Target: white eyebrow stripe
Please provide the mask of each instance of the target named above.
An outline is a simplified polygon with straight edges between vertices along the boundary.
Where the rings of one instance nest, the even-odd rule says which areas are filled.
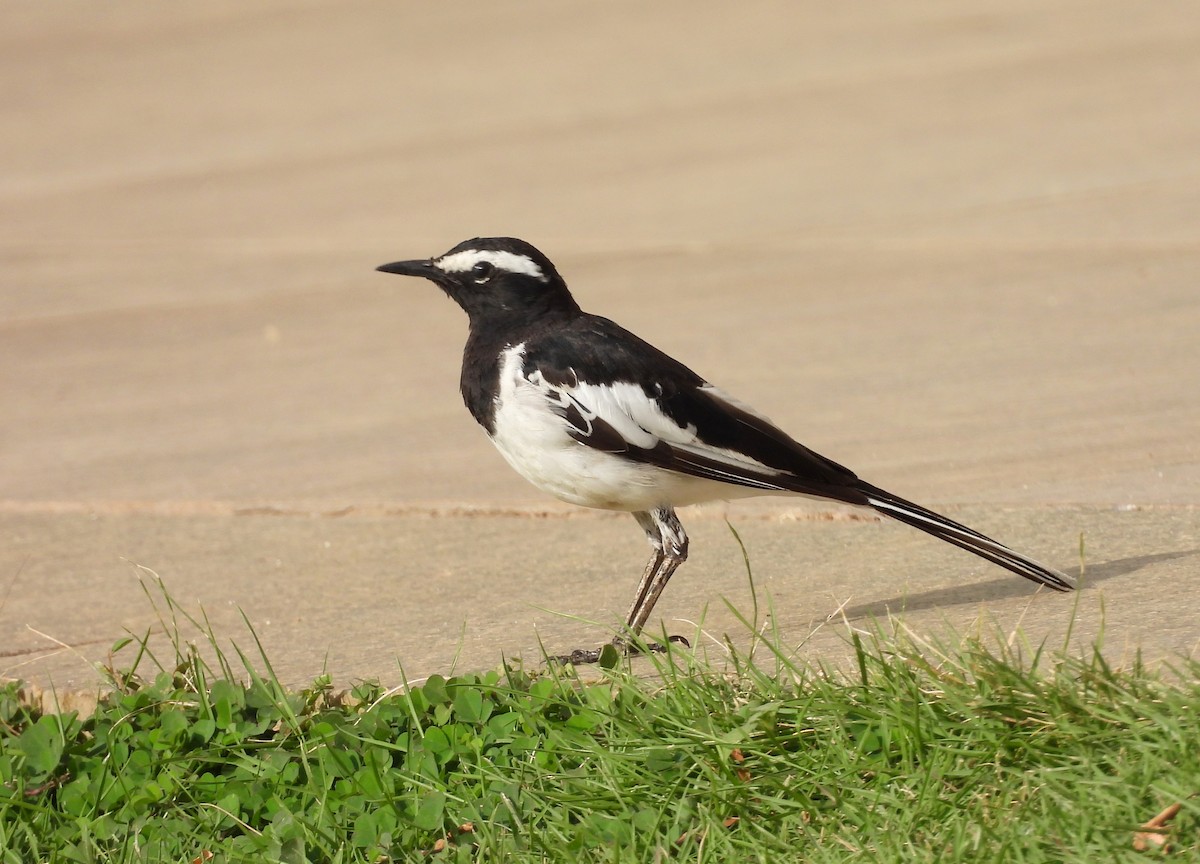
[[[547,281],[546,277],[539,265],[527,256],[507,251],[493,250],[464,250],[435,260],[433,264],[446,273],[461,273],[470,271],[473,266],[482,261],[490,263],[498,269],[513,273],[528,275],[543,282]]]

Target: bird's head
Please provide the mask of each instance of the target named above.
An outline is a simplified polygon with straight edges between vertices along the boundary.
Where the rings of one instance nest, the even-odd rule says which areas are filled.
[[[437,284],[466,311],[474,326],[507,319],[531,324],[546,317],[579,314],[579,308],[553,264],[531,244],[517,238],[477,238],[463,242],[441,255],[431,259],[400,261],[380,266],[376,269],[382,272],[423,277]]]

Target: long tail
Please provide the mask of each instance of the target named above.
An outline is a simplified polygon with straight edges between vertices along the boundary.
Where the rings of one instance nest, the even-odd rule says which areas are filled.
[[[1032,581],[1059,591],[1071,591],[1074,587],[1066,575],[1013,550],[982,534],[934,512],[866,483],[861,483],[860,489],[867,497],[868,503],[878,512],[973,553]]]

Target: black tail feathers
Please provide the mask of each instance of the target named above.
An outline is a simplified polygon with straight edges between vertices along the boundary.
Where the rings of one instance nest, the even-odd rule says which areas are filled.
[[[943,516],[864,482],[860,489],[867,497],[868,503],[878,512],[973,553],[1032,581],[1059,591],[1070,591],[1075,587],[1066,575],[1013,550],[982,534]]]

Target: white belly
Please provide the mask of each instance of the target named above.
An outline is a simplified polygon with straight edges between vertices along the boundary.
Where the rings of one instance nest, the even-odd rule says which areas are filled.
[[[509,464],[530,483],[563,501],[592,508],[628,511],[638,511],[765,494],[760,490],[732,485],[664,470],[655,466],[631,462],[589,447],[562,433],[536,437],[528,434],[528,427],[522,427],[523,434],[518,435],[507,429],[498,414],[493,442]]]
[[[491,440],[510,465],[534,486],[568,503],[600,509],[637,511],[699,503],[705,501],[761,495],[764,491],[686,475],[635,462],[592,448],[573,439],[564,420],[551,410],[545,390],[525,379],[521,372],[523,347],[519,345],[507,350],[500,372],[500,393]]]

